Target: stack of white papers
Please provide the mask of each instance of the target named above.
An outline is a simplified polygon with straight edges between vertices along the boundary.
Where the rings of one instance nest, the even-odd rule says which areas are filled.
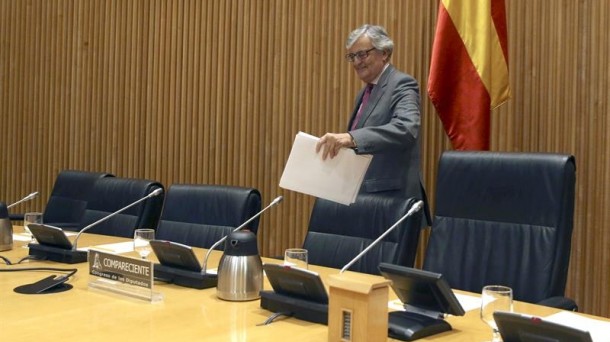
[[[544,318],[545,320],[582,330],[589,331],[593,341],[596,342],[604,341],[606,342],[610,341],[610,336],[608,336],[608,332],[610,332],[610,322],[603,321],[579,315],[566,311],[563,311]]]
[[[372,155],[358,155],[351,149],[341,149],[336,157],[322,160],[322,153],[316,153],[315,147],[320,138],[299,131],[295,138],[291,152],[280,180],[280,187],[347,205],[354,203],[369,165],[372,159]]]

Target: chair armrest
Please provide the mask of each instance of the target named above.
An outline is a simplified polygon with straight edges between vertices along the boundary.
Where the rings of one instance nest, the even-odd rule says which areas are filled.
[[[23,221],[24,217],[24,213],[16,213],[14,214],[9,214],[9,217],[11,221]]]
[[[556,308],[571,311],[578,311],[578,307],[574,300],[565,297],[559,296],[554,296],[556,297],[551,297],[538,302],[537,304]]]

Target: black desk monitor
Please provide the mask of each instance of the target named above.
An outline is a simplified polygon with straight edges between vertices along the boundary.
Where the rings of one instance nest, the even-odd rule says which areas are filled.
[[[160,240],[151,240],[150,244],[159,262],[154,264],[154,278],[158,280],[182,286],[199,289],[205,289],[217,286],[217,275],[216,271],[212,272],[209,270],[203,270],[191,246],[170,241]]]
[[[38,224],[30,223],[28,227],[30,231],[38,243],[41,245],[56,247],[67,250],[71,250],[73,246],[71,242],[67,237],[61,228],[56,227],[42,224]]]
[[[545,320],[538,317],[523,314],[507,312],[494,312],[494,319],[504,342],[592,342],[592,338],[589,332]]]
[[[191,271],[200,272],[202,268],[194,252],[190,246],[170,241],[160,240],[151,240],[150,243],[152,249],[161,265]]]
[[[407,310],[390,312],[388,329],[390,337],[402,340],[410,341],[427,336],[451,330],[451,326],[443,318],[445,314],[462,316],[466,313],[441,274],[412,268],[385,263],[380,263],[379,269],[382,275],[393,282],[391,286]]]
[[[278,264],[269,264],[265,263],[263,266],[265,273],[274,291],[260,291],[261,299],[260,306],[265,309],[276,313],[267,320],[266,324],[271,322],[280,315],[293,316],[302,320],[323,324],[328,324],[328,304],[329,298],[325,287],[318,273],[311,271]]]
[[[290,267],[279,264],[270,264],[266,263],[262,266],[273,289],[276,293],[324,304],[328,304],[328,295],[320,277],[318,273],[304,269]]]
[[[72,264],[86,262],[89,253],[85,250],[73,250],[74,246],[61,228],[42,224],[28,224],[28,228],[38,243],[28,243],[29,251],[29,255],[42,259]]]

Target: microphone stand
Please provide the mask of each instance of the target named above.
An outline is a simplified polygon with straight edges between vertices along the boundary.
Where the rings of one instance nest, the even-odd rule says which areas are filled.
[[[388,234],[392,231],[402,222],[408,217],[420,210],[423,206],[423,201],[420,200],[413,205],[410,210],[393,225],[367,247],[340,270],[340,274],[342,273],[350,267],[357,261],[373,247]]]
[[[268,206],[263,209],[239,226],[230,232],[235,232],[242,229],[249,223],[258,217],[264,212],[271,207],[276,205],[283,200],[283,196],[279,196],[273,200]],[[208,259],[211,253],[219,244],[223,242],[227,239],[228,235],[226,235],[211,246],[208,250],[205,256],[201,273],[205,275],[207,271],[207,265]]]
[[[79,231],[73,243],[72,250],[75,251],[77,250],[77,243],[81,235],[81,234],[100,223],[107,220],[120,213],[138,204],[143,201],[153,197],[157,196],[163,192],[162,188],[158,188],[146,196],[124,207],[119,210],[112,213],[88,225]]]
[[[36,191],[26,196],[20,200],[11,204],[7,206],[7,209],[9,209],[14,206],[23,202],[26,201],[33,199],[38,196],[38,191]]]

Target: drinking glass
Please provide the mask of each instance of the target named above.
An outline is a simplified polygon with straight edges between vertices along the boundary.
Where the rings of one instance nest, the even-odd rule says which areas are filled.
[[[30,242],[34,242],[35,240],[29,229],[28,225],[34,223],[38,224],[42,224],[43,222],[43,214],[40,212],[29,212],[24,214],[23,224],[25,232],[30,235],[31,239]]]
[[[493,315],[494,311],[500,311],[513,312],[513,293],[510,287],[499,285],[489,285],[482,288],[481,301],[481,305],[480,316],[482,320],[492,328],[493,333],[491,342],[498,342],[502,341],[496,324]]]
[[[284,265],[290,265],[288,266],[304,269],[308,269],[308,252],[306,249],[298,248],[290,248],[286,249],[284,257]]]
[[[152,251],[150,244],[150,240],[154,240],[155,236],[155,229],[142,228],[140,229],[136,229],[134,233],[134,250],[139,254],[142,259],[147,259],[148,256]]]

